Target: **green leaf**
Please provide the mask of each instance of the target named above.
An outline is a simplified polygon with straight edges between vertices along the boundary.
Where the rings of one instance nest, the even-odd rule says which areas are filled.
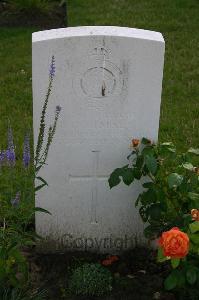
[[[26,261],[25,257],[22,255],[18,249],[12,249],[9,253],[9,255],[14,257],[17,262],[22,263]]]
[[[194,233],[199,231],[199,221],[196,221],[194,222],[189,225],[189,230],[190,228],[191,233]]]
[[[140,193],[140,198],[142,199],[140,199],[142,204],[145,206],[150,204],[150,205],[156,202],[156,193],[153,188],[151,189],[146,190],[148,191],[144,191],[141,195]]]
[[[47,185],[44,183],[40,185],[36,187],[35,186],[35,190],[34,188],[35,192],[39,191],[41,189],[45,186]]]
[[[163,142],[165,143],[161,143],[160,146],[164,146],[169,147],[167,146],[171,147],[172,146],[173,148],[174,144],[171,142]]]
[[[142,144],[146,145],[151,144],[151,140],[147,139],[148,138],[143,137],[141,141]]]
[[[173,269],[174,269],[178,267],[180,263],[180,259],[178,258],[174,259],[171,259],[171,265]]]
[[[52,214],[48,211],[44,209],[39,207],[35,207],[34,210],[36,212],[41,212],[46,213],[51,215]]]
[[[145,222],[148,220],[148,216],[146,208],[143,206],[141,208],[140,206],[139,212],[141,217],[144,223]]]
[[[142,168],[144,161],[144,157],[142,155],[138,155],[140,156],[137,156],[135,167],[140,170]]]
[[[121,176],[122,176],[123,182],[127,185],[129,186],[133,181],[134,179],[134,173],[132,168],[126,168],[128,169],[124,169]]]
[[[187,163],[182,164],[182,167],[187,170],[192,171],[194,170],[194,166],[190,163],[186,162]]]
[[[199,245],[199,235],[197,234],[190,234],[189,237],[192,242],[197,245]]]
[[[159,220],[160,219],[162,210],[161,207],[160,203],[154,203],[156,204],[152,204],[147,210],[148,214],[149,215],[151,219],[155,220]]]
[[[186,280],[184,272],[180,271],[178,274],[178,280],[177,278],[178,283],[177,281],[177,287],[184,287],[185,285]]]
[[[174,289],[177,285],[178,281],[178,276],[179,272],[176,271],[178,270],[173,270],[175,271],[172,271],[168,277],[166,279],[164,283],[164,286],[166,290],[170,290]]]
[[[40,169],[41,169],[43,165],[41,165],[37,167],[35,169],[36,174]]]
[[[154,183],[152,182],[147,182],[142,185],[143,187],[148,189],[153,187]]]
[[[185,227],[189,225],[190,224],[192,220],[192,216],[189,214],[185,214],[183,215],[184,225]]]
[[[194,253],[198,255],[199,255],[199,246],[195,244],[192,242],[191,242],[189,246],[189,249],[190,253]]]
[[[160,230],[160,227],[157,225],[153,225],[152,224],[148,225],[148,226],[144,228],[144,236],[148,239],[153,239],[157,237],[157,232],[161,231]]]
[[[167,148],[168,151],[174,153],[176,152],[176,149],[174,148]]]
[[[148,147],[144,147],[142,151],[142,155],[145,156],[147,155],[152,156],[154,155],[154,148],[151,146],[146,146]]]
[[[197,278],[198,269],[195,267],[189,267],[186,272],[186,278],[188,282],[188,283],[192,285],[196,282]]]
[[[46,185],[48,186],[48,184],[42,177],[38,176],[35,178],[40,181]]]
[[[139,203],[139,202],[141,199],[140,195],[139,195],[136,200],[135,203],[135,207],[137,207]]]
[[[157,163],[156,159],[152,156],[146,155],[145,158],[145,162],[148,169],[153,175],[156,173],[157,169]]]
[[[35,246],[36,244],[36,242],[34,241],[28,240],[30,241],[24,241],[24,245],[29,246]]]
[[[194,201],[199,201],[199,194],[191,192],[189,192],[188,195],[189,198]],[[198,204],[199,204],[199,203],[198,202]]]
[[[121,182],[121,180],[119,176],[121,176],[122,170],[122,168],[118,168],[114,170],[111,174],[108,180],[110,189],[117,185]]]
[[[136,151],[132,151],[127,157],[128,161],[130,159],[132,155],[136,153]]]
[[[193,153],[191,154],[199,155],[199,148],[195,149],[197,148],[190,148],[188,151],[188,153]]]
[[[168,184],[170,188],[178,187],[182,182],[183,180],[183,176],[176,173],[171,173],[168,177]]]
[[[165,256],[164,257],[163,250],[160,246],[158,249],[157,260],[159,262],[163,262],[167,260],[169,259]]]
[[[134,175],[135,179],[139,180],[142,176],[142,172],[138,169],[140,168],[135,167],[134,170]]]
[[[163,153],[168,152],[175,153],[176,151],[176,150],[173,143],[171,142],[167,142],[160,144],[160,152]]]

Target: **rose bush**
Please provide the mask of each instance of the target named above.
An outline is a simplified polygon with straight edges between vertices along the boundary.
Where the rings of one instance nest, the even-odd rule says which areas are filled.
[[[137,180],[142,180],[143,190],[139,195],[134,205],[139,208],[139,212],[142,219],[147,225],[144,230],[145,236],[150,239],[158,239],[158,262],[170,261],[172,269],[170,274],[165,281],[165,287],[167,290],[188,285],[199,285],[199,198],[199,149],[190,148],[187,152],[178,153],[173,143],[168,142],[157,144],[146,138],[140,139],[133,139],[130,146],[131,152],[127,158],[129,162],[125,166],[115,169],[110,176],[109,181],[110,188],[114,187],[122,181],[128,186]]]

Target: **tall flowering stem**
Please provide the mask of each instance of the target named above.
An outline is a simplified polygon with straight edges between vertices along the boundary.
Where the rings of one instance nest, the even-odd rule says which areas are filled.
[[[60,111],[61,113],[61,108],[60,106],[56,106],[55,116],[53,126],[50,126],[49,129],[48,134],[48,138],[47,142],[43,155],[43,163],[45,163],[47,158],[49,149],[53,139],[56,129],[57,123],[59,117]]]
[[[15,164],[15,148],[13,139],[13,135],[11,126],[9,124],[7,136],[8,138],[8,148],[6,152],[6,155],[7,161],[10,166],[14,166]]]
[[[29,166],[31,157],[30,152],[30,139],[29,134],[26,134],[25,137],[24,141],[23,156],[23,164],[25,168],[28,168]]]
[[[50,66],[49,75],[51,80],[53,80],[53,77],[54,79],[56,69],[55,64],[55,58],[53,55],[52,58]]]
[[[45,119],[46,111],[50,95],[52,89],[52,85],[55,74],[55,58],[56,57],[52,56],[49,73],[49,84],[43,107],[42,110],[40,122],[40,127],[39,132],[36,149],[35,163],[36,165],[37,166],[39,162],[44,138],[45,128]]]

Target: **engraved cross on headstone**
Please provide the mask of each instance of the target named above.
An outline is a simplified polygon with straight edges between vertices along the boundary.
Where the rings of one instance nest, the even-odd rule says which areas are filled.
[[[98,195],[98,181],[101,180],[108,180],[108,174],[107,176],[98,174],[99,166],[99,158],[100,152],[99,150],[96,150],[92,151],[93,156],[92,161],[92,175],[85,175],[81,176],[69,174],[69,179],[73,181],[74,179],[75,181],[82,180],[91,180],[92,184],[91,193],[91,213],[90,220],[91,224],[96,224],[98,223],[97,216]]]

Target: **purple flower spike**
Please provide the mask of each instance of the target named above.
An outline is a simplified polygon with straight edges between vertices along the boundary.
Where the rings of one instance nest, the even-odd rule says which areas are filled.
[[[56,71],[55,63],[55,58],[53,55],[52,58],[50,66],[49,74],[51,79],[53,79],[54,75],[55,77],[55,69]]]
[[[20,192],[18,192],[17,191],[16,196],[15,198],[11,200],[11,203],[13,207],[18,207],[20,200]]]
[[[30,145],[29,136],[27,133],[24,140],[23,156],[23,163],[25,168],[28,168],[30,161],[31,156],[30,155]]]
[[[6,158],[9,165],[13,167],[15,164],[15,153],[14,149],[10,149],[6,150]]]
[[[6,155],[7,161],[10,166],[14,166],[15,164],[15,150],[13,139],[13,135],[11,127],[9,125],[8,130],[8,149],[6,151]]]

